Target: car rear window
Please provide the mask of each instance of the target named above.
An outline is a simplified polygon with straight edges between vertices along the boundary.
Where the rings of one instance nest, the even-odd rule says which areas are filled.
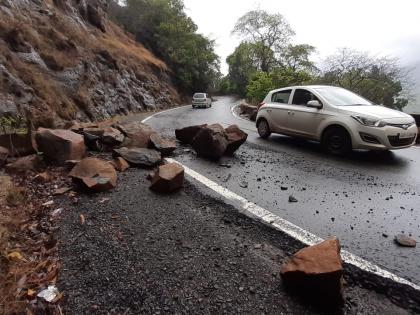
[[[280,91],[273,93],[271,100],[272,102],[277,103],[287,104],[289,100],[291,93],[292,90],[282,90],[284,91]]]
[[[206,98],[206,94],[204,93],[195,93],[193,97],[194,98]]]

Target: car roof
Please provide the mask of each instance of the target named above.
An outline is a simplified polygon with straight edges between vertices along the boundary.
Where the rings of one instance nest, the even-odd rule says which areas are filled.
[[[272,90],[268,93],[273,93],[284,90],[291,89],[302,88],[312,90],[310,89],[314,89],[329,88],[339,88],[341,87],[326,85],[302,85],[300,86],[293,86],[285,87],[273,90]]]

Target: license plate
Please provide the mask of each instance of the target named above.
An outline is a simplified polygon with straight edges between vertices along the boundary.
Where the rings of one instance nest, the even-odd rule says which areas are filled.
[[[400,133],[399,135],[399,139],[403,139],[412,138],[416,135],[413,133]]]

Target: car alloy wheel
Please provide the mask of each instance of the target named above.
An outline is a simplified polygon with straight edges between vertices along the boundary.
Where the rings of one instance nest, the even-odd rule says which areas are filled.
[[[334,128],[326,131],[325,136],[324,134],[323,144],[325,148],[329,153],[337,155],[343,155],[351,151],[351,140],[349,135],[345,129],[339,128]]]
[[[262,138],[267,138],[269,137],[271,133],[268,122],[264,119],[261,119],[258,123],[257,129],[258,129],[259,136]]]

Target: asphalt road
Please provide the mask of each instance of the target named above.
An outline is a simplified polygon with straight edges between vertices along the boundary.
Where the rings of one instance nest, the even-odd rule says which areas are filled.
[[[172,136],[175,129],[195,124],[210,123],[219,123],[223,125],[236,124],[249,134],[247,143],[238,150],[235,157],[224,159],[223,163],[229,163],[230,169],[200,158],[187,150],[176,159],[196,171],[236,193],[303,228],[323,238],[334,235],[340,239],[342,247],[416,284],[420,284],[420,246],[413,248],[400,248],[392,240],[397,233],[411,234],[415,239],[420,240],[420,155],[419,147],[384,153],[361,151],[354,152],[348,157],[334,157],[323,152],[317,143],[273,134],[268,140],[259,139],[254,123],[236,117],[230,112],[235,103],[235,99],[228,97],[219,97],[210,109],[195,109],[184,107],[157,114],[146,122],[154,128]],[[289,194],[299,200],[297,203],[288,203]]]

